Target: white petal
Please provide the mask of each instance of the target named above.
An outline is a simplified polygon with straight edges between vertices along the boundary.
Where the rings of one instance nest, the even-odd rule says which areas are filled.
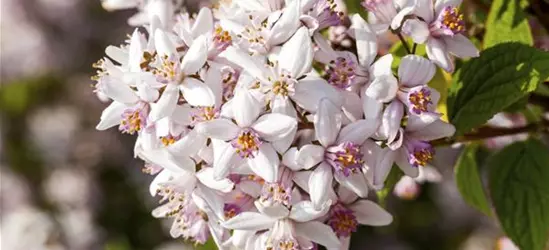
[[[295,108],[288,97],[284,97],[279,95],[275,95],[271,101],[271,109],[273,113],[278,113],[290,116],[291,117],[296,118],[297,116],[296,110]]]
[[[336,106],[328,99],[325,98],[321,100],[320,99],[319,108],[314,120],[315,130],[316,137],[324,147],[331,146],[336,140],[338,134],[341,127],[341,114]]]
[[[379,119],[381,115],[381,112],[383,108],[383,103],[375,99],[368,96],[364,93],[361,97],[362,103],[362,107],[364,114],[365,119]]]
[[[128,52],[120,48],[115,46],[109,45],[105,50],[106,55],[118,62],[123,64],[124,63],[128,62]]]
[[[185,105],[177,105],[174,110],[171,116],[170,117],[172,120],[174,122],[181,125],[190,125],[192,122],[191,116],[193,111],[193,107],[192,109],[188,104],[183,104]]]
[[[172,172],[171,172],[168,170],[162,170],[161,172],[157,174],[151,183],[149,187],[149,191],[152,197],[156,196],[160,188],[160,185],[158,184],[162,184],[167,182],[172,178],[173,178]]]
[[[435,3],[435,7],[434,7],[436,15],[437,14],[439,14],[442,10],[444,8],[447,6],[457,7],[461,4],[462,0],[437,0]]]
[[[365,94],[368,96],[381,102],[388,102],[394,99],[397,93],[398,89],[398,82],[396,78],[392,75],[379,75],[374,80],[366,90]]]
[[[415,55],[408,55],[403,57],[400,63],[398,70],[398,74],[401,84],[408,87],[413,87],[426,84],[433,78],[436,69],[433,63],[423,57]]]
[[[302,169],[302,165],[301,167],[297,162],[297,159],[298,151],[296,147],[293,147],[289,149],[283,154],[282,160],[282,164],[287,167],[294,171],[298,171]]]
[[[246,230],[256,231],[263,230],[271,228],[276,220],[265,215],[259,213],[253,212],[243,212],[224,222],[221,222],[222,226],[229,229]]]
[[[160,56],[171,56],[172,54],[176,54],[176,50],[175,47],[172,42],[164,31],[160,29],[156,29],[155,32],[154,36],[155,46],[157,51]]]
[[[220,180],[216,180],[214,177],[214,172],[213,168],[203,168],[202,170],[196,173],[196,176],[200,181],[202,183],[206,186],[212,189],[221,191],[222,192],[227,193],[231,191],[234,187],[234,185],[229,179],[225,178]]]
[[[320,209],[328,200],[328,195],[329,191],[328,190],[332,188],[332,181],[333,177],[332,173],[332,169],[327,163],[323,162],[312,172],[309,178],[308,184],[309,188],[309,192],[310,198],[312,203],[316,209]]]
[[[308,184],[312,171],[299,171],[294,173],[293,180],[297,186],[298,186],[306,192],[309,193],[309,184]]]
[[[408,135],[414,138],[420,139],[421,140],[428,141],[452,136],[455,132],[455,127],[451,124],[445,122],[441,120],[437,120],[418,131],[410,132]]]
[[[100,90],[101,92],[115,101],[129,104],[137,102],[139,100],[135,92],[131,89],[129,85],[121,81],[118,81],[111,77],[103,77],[100,83]]]
[[[286,115],[275,113],[266,114],[259,117],[255,123],[251,126],[253,130],[259,134],[261,138],[267,141],[274,141],[282,139],[292,131],[297,125],[296,119]]]
[[[173,144],[168,146],[167,148],[172,154],[177,155],[193,156],[204,146],[206,145],[206,140],[205,136],[201,134],[197,131],[193,130]]]
[[[214,149],[214,153],[216,149],[217,150],[222,151],[214,157],[214,162],[213,167],[214,173],[213,177],[217,180],[220,180],[227,177],[232,167],[234,167],[240,160],[240,156],[236,152],[236,150],[232,147],[230,143],[221,144]]]
[[[418,19],[407,19],[402,26],[402,33],[406,35],[411,37],[414,42],[419,44],[423,44],[426,42],[429,37],[430,33],[428,25],[425,22]],[[427,0],[430,1],[432,0]]]
[[[213,20],[212,11],[208,8],[202,7],[204,8],[201,8],[198,14],[195,19],[195,21],[193,25],[192,32],[193,37],[197,37],[212,31],[214,27]]]
[[[313,57],[313,50],[312,45],[311,38],[306,27],[301,27],[282,47],[280,52],[278,61],[280,66],[288,71],[293,78],[298,78],[311,70]],[[300,60],[296,60],[297,57]]]
[[[359,96],[354,92],[348,91],[341,91],[341,96],[343,97],[344,103],[342,107],[343,111],[347,118],[352,121],[355,121],[361,118],[363,114],[363,110],[362,105],[363,103]]]
[[[144,150],[139,152],[139,156],[146,161],[153,163],[169,170],[175,173],[180,173],[184,171],[188,171],[189,172],[194,173],[195,169],[195,163],[187,157],[180,157],[176,158],[167,150],[162,148],[160,149]]]
[[[251,76],[260,80],[263,82],[268,82],[264,74],[264,70],[266,70],[264,66],[259,66],[258,64],[250,55],[243,51],[234,47],[230,46],[222,52],[219,56],[239,66],[251,75]]]
[[[391,22],[391,27],[393,30],[397,30],[402,24],[402,22],[407,15],[412,14],[412,13],[414,10],[415,9],[413,5],[415,4],[414,1],[405,1],[410,4],[408,5],[410,6],[404,6],[397,14],[393,19]]]
[[[353,210],[358,222],[363,225],[382,226],[388,225],[393,221],[392,215],[385,210],[377,204],[369,200],[360,200],[349,206],[350,209]]]
[[[414,178],[418,177],[419,173],[419,172],[418,168],[413,166],[409,163],[408,152],[405,148],[401,148],[396,151],[395,163],[399,166],[399,167],[406,175],[411,177]]]
[[[122,103],[114,101],[102,112],[99,124],[96,127],[97,130],[105,130],[116,125],[120,124],[120,122],[122,118],[122,114],[127,107],[127,106]]]
[[[367,22],[362,19],[359,14],[354,14],[352,17],[352,21],[354,29],[358,59],[361,66],[365,67],[369,67],[372,63],[377,55],[377,37],[375,33]]]
[[[376,77],[384,75],[392,75],[392,73],[391,66],[393,61],[393,57],[392,54],[388,54],[381,57],[372,65],[370,69],[371,73],[374,77]]]
[[[365,120],[361,119],[349,124],[341,129],[339,136],[337,140],[337,144],[347,142],[351,142],[360,145],[376,131],[379,125],[379,119],[371,119]]]
[[[378,190],[382,189],[384,187],[384,183],[393,165],[395,157],[395,152],[388,148],[382,148],[373,142],[369,140],[364,145],[362,149],[364,155],[365,163],[368,169],[367,171],[367,175],[370,179],[369,180],[373,187]]]
[[[404,115],[404,111],[403,104],[399,101],[392,101],[386,108],[383,115],[382,119],[382,123],[379,130],[380,134],[388,140],[388,142],[392,142],[396,137],[398,131],[401,125],[401,121]]]
[[[440,119],[441,115],[441,114],[429,112],[426,112],[419,115],[412,113],[408,116],[407,124],[406,127],[406,131],[417,131],[421,130],[427,126],[428,125]],[[432,100],[434,99],[433,97]]]
[[[192,78],[186,78],[180,86],[183,94],[183,96],[188,103],[194,106],[215,106],[215,96],[210,88],[205,84],[199,80]]]
[[[311,201],[300,201],[292,206],[289,217],[293,220],[299,222],[305,222],[309,221],[314,220],[326,214],[330,208],[330,202],[324,203],[318,208],[314,207]]]
[[[337,191],[337,197],[340,199],[338,200],[344,204],[349,204],[357,200],[358,198],[358,196],[354,193],[348,189],[340,185]]]
[[[325,148],[321,146],[312,144],[307,144],[300,148],[298,152],[297,151],[295,160],[298,165],[304,169],[309,169],[315,166],[323,160],[324,160]]]
[[[240,132],[240,128],[231,121],[226,119],[217,119],[203,122],[195,126],[195,130],[209,137],[226,141],[236,138],[239,132]]]
[[[341,106],[343,102],[341,97],[338,91],[332,86],[327,83],[324,79],[317,77],[312,76],[308,76],[297,83],[295,92],[292,98],[298,105],[308,111],[312,112],[316,112],[320,99],[327,98],[331,100],[337,107]]]
[[[235,95],[233,99],[232,105],[234,118],[240,127],[249,127],[257,119],[259,115],[262,110],[262,107],[260,103],[257,99],[253,97],[249,91],[242,89],[235,91]]]
[[[474,57],[478,57],[479,55],[479,51],[475,46],[468,38],[461,34],[457,34],[452,37],[445,37],[444,40],[446,44],[448,51],[456,56],[461,58]]]
[[[450,73],[454,72],[454,68],[453,57],[452,59],[447,50],[446,46],[444,42],[435,38],[430,38],[427,42],[426,51],[429,59],[446,71]]]
[[[154,122],[160,119],[168,116],[172,114],[176,106],[179,95],[179,90],[175,84],[168,84],[159,99],[156,103],[151,110],[150,117]]]
[[[332,230],[330,226],[326,225],[321,222],[315,221],[310,221],[303,223],[295,223],[295,228],[297,234],[312,241],[322,245],[328,248],[339,248],[340,244],[337,236]]]
[[[249,158],[248,161],[250,168],[259,176],[268,182],[275,182],[278,176],[278,170],[280,161],[276,152],[272,146],[268,143],[263,142],[260,147],[258,151],[254,158]]]
[[[433,14],[434,16],[433,4],[433,0],[415,0],[415,13],[425,21],[425,22],[429,23],[434,19]]]
[[[343,175],[339,174],[335,174],[334,176],[337,181],[342,185],[355,193],[359,196],[363,198],[367,197],[368,193],[368,185],[365,177],[363,173],[359,172],[360,173],[351,173],[347,178]]]
[[[195,39],[183,58],[181,64],[181,70],[187,75],[193,74],[199,70],[203,66],[206,61],[207,57],[207,42],[205,36],[200,36]]]
[[[255,206],[259,212],[272,218],[281,219],[288,216],[289,212],[288,208],[287,208],[283,205],[279,203],[269,204],[270,205],[265,205],[260,201],[262,200],[257,200],[254,202]]]
[[[268,41],[269,45],[275,45],[283,43],[291,37],[299,26],[300,22],[299,18],[301,14],[300,4],[301,0],[294,0],[285,8],[283,13],[276,23],[274,25],[271,30],[271,34]]]
[[[270,142],[274,148],[278,153],[282,154],[287,151],[294,141],[296,137],[297,130],[297,126],[295,126],[289,130],[291,131],[282,137],[284,138],[274,141]]]

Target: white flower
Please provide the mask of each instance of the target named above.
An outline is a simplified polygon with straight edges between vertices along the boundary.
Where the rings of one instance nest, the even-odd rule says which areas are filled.
[[[405,17],[413,12],[414,8],[413,3],[415,1],[407,0],[363,0],[361,4],[365,8],[373,15],[368,15],[369,19],[373,19],[375,22],[371,25],[378,35],[379,34],[383,33],[389,29],[395,30],[399,28],[404,18]]]
[[[433,0],[416,0],[416,4],[414,8],[414,14],[422,19],[409,19],[404,22],[402,26],[402,32],[412,38],[415,43],[426,44],[426,49],[429,59],[448,72],[454,72],[454,66],[453,59],[449,53],[461,58],[468,57],[477,57],[479,52],[469,39],[462,34],[465,32],[465,23],[463,19],[463,15],[459,13],[458,7],[462,0],[449,1],[447,0],[436,0],[433,7]]]
[[[277,153],[270,142],[276,141],[282,139],[296,127],[297,123],[294,118],[281,114],[275,113],[260,115],[262,111],[262,105],[247,91],[242,90],[236,92],[232,106],[233,113],[236,124],[231,120],[224,118],[215,119],[198,124],[194,129],[211,138],[221,140],[228,143],[221,142],[213,149],[220,152],[214,160],[214,167],[216,178],[221,178],[227,176],[232,166],[243,160],[247,161],[253,171],[267,181],[274,182],[277,176],[278,166],[279,162]]]
[[[368,188],[366,178],[362,172],[363,162],[363,155],[361,151],[361,146],[366,139],[375,132],[379,124],[377,119],[358,120],[342,128],[341,127],[341,113],[339,109],[327,99],[322,99],[319,105],[319,109],[315,117],[315,129],[316,137],[321,145],[310,144],[303,146],[296,155],[296,163],[307,169],[319,164],[312,173],[308,181],[308,187],[312,202],[317,208],[329,199],[332,180],[334,178],[342,185],[356,193],[361,197],[366,197],[368,193]]]

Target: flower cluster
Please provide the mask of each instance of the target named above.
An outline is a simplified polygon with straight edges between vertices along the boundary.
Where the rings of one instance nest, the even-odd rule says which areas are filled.
[[[443,121],[436,108],[440,93],[426,85],[435,74],[435,63],[448,71],[452,69],[449,52],[457,56],[474,56],[470,48],[465,53],[460,45],[467,40],[462,34],[464,26],[453,1],[438,1],[433,8],[432,0],[421,0],[402,6],[390,0],[366,0],[362,5],[376,17],[370,24],[357,15],[346,16],[334,0],[246,0],[220,1],[213,9],[203,8],[194,16],[177,8],[178,4],[170,0],[105,0],[104,6],[137,7],[140,11],[131,23],[139,26],[124,44],[106,48],[107,56],[94,65],[98,70],[95,91],[113,100],[104,111],[96,129],[103,130],[116,126],[123,133],[136,134],[135,155],[145,161],[144,173],[156,175],[150,186],[151,195],[160,197],[162,205],[153,211],[153,216],[173,218],[170,234],[201,244],[212,238],[220,249],[313,249],[318,244],[331,249],[348,249],[351,235],[359,224],[381,226],[391,223],[392,216],[368,198],[369,190],[381,188],[394,162],[409,177],[418,177],[420,167],[426,166],[434,156],[434,149],[428,141],[452,135],[455,127]],[[408,35],[417,42],[426,42],[430,60],[416,55],[402,57],[396,75],[392,70],[393,56],[389,54],[378,57],[377,36],[387,31]],[[352,25],[345,31],[355,41],[355,52],[334,50],[321,31],[329,27],[340,26],[347,17]]]

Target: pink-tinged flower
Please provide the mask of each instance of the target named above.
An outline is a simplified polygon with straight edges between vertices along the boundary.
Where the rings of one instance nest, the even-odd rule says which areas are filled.
[[[308,1],[311,3],[305,5],[312,5],[310,6],[304,6],[305,10],[304,9],[305,15],[300,17],[301,21],[308,27],[311,32],[314,32],[328,27],[337,26],[342,24],[345,13],[338,8],[338,4],[333,0],[319,0],[317,1]]]
[[[385,148],[382,148],[377,144],[369,140],[364,146],[364,151],[368,152],[367,159],[369,155],[373,155],[373,159],[369,159],[367,163],[369,168],[372,185],[377,188],[383,187],[383,183],[389,172],[394,161],[399,166],[406,175],[414,178],[419,175],[418,166],[424,166],[431,161],[434,156],[434,148],[430,145],[429,141],[446,137],[453,135],[455,131],[455,127],[439,119],[425,119],[421,116],[408,115],[406,120],[404,116],[404,106],[400,101],[396,100],[388,105],[383,114],[383,120],[376,138],[379,142],[383,142]]]
[[[191,240],[200,244],[204,244],[211,236],[219,247],[228,236],[227,230],[222,228],[217,222],[224,219],[224,206],[222,197],[214,190],[218,190],[222,192],[228,192],[232,189],[233,185],[228,179],[217,181],[213,179],[213,172],[210,168],[206,166],[195,175],[192,173],[182,170],[175,172],[169,169],[165,169],[157,175],[151,184],[150,191],[153,196],[157,195],[162,196],[161,203],[166,202],[151,212],[156,217],[168,217],[174,219],[170,232],[171,236],[175,238],[180,237]]]
[[[314,120],[316,137],[320,143],[320,145],[311,144],[301,147],[295,157],[296,163],[304,169],[309,169],[314,166],[318,165],[312,172],[308,182],[308,191],[314,205],[318,208],[328,200],[332,189],[332,179],[334,178],[342,185],[353,191],[361,197],[366,197],[368,193],[368,185],[362,169],[364,161],[361,146],[365,140],[373,134],[377,128],[379,124],[377,119],[363,119],[353,122],[342,128],[341,127],[341,120],[342,116],[340,110],[332,103],[327,99],[322,99],[319,105],[319,109]]]
[[[378,34],[383,33],[389,29],[395,30],[399,28],[405,16],[410,15],[413,11],[413,1],[408,1],[378,0],[363,0],[361,4],[370,14],[374,14],[372,18],[376,21],[371,24],[374,31]]]
[[[292,101],[305,110],[312,112],[316,111],[318,103],[321,98],[328,98],[337,104],[341,104],[342,100],[338,93],[332,86],[328,85],[324,79],[308,74],[312,68],[313,51],[311,39],[306,28],[302,27],[296,32],[294,36],[282,46],[277,57],[278,59],[276,63],[270,63],[261,66],[251,57],[245,53],[230,47],[224,52],[223,57],[242,67],[243,71],[252,76],[252,78],[248,78],[241,77],[239,83],[245,91],[255,91],[250,89],[256,88],[261,98],[269,102],[270,107],[273,112],[285,114],[297,118],[296,109],[292,103]]]
[[[150,64],[150,71],[157,76],[157,80],[165,84],[165,88],[162,93],[151,113],[151,118],[155,121],[165,117],[172,113],[176,106],[180,97],[180,91],[185,101],[191,105],[196,106],[214,106],[216,98],[216,96],[208,85],[194,76],[203,66],[206,61],[206,38],[202,36],[195,40],[190,48],[186,51],[182,60],[179,59],[179,53],[175,48],[167,33],[157,28],[154,36],[157,53],[157,59],[154,64]]]
[[[424,166],[418,166],[419,173],[418,177],[414,178],[407,176],[403,176],[397,183],[394,187],[393,192],[394,195],[402,199],[409,200],[413,200],[417,198],[420,193],[421,189],[421,184],[428,182],[440,182],[441,178],[441,175],[436,168],[428,165]]]
[[[418,18],[410,19],[406,20],[402,26],[402,32],[412,38],[415,43],[426,44],[426,49],[429,59],[449,73],[454,71],[454,64],[451,54],[461,58],[479,56],[479,51],[464,34],[466,28],[463,16],[457,9],[462,0],[451,1],[439,0],[433,5],[433,0],[417,0],[416,3],[414,13]]]
[[[260,4],[257,6],[257,1],[241,1],[239,5],[243,6],[244,12],[238,13],[242,15],[229,19],[225,19],[221,20],[220,24],[223,29],[228,31],[232,34],[233,40],[238,46],[248,52],[260,54],[264,55],[270,52],[274,46],[279,45],[287,41],[298,29],[302,25],[300,21],[301,11],[300,1],[292,1],[281,10],[271,10],[266,8]],[[282,3],[274,5],[282,6]]]
[[[302,201],[298,199],[293,199],[290,210],[284,206],[276,206],[264,211],[269,213],[244,212],[226,221],[221,223],[225,228],[234,229],[237,234],[233,234],[230,241],[232,243],[243,243],[241,238],[245,237],[249,238],[246,243],[247,247],[251,249],[308,249],[312,248],[312,242],[316,242],[329,248],[337,248],[341,245],[335,234],[330,227],[316,220],[326,214],[330,207],[328,203],[324,204],[319,210],[314,209],[310,201]]]
[[[389,213],[372,201],[359,199],[354,193],[347,189],[340,187],[337,193],[338,197],[338,201],[332,205],[327,215],[326,223],[331,227],[340,240],[341,244],[340,249],[349,249],[349,246],[352,233],[357,231],[359,225],[382,226],[389,225],[393,219]]]
[[[259,101],[247,91],[242,90],[236,92],[233,102],[232,108],[234,117],[236,123],[226,118],[220,118],[201,123],[196,126],[195,130],[213,139],[221,140],[219,143],[214,145],[214,152],[219,149],[221,153],[216,155],[214,161],[214,167],[216,178],[222,178],[228,175],[231,168],[240,162],[247,161],[252,170],[258,175],[267,181],[274,182],[278,175],[279,160],[276,152],[271,143],[271,142],[283,139],[290,133],[296,129],[297,121],[293,118],[282,114],[276,113],[265,114],[260,116],[263,108]]]

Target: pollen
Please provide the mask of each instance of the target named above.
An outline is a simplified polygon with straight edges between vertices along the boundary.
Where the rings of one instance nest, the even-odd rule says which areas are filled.
[[[145,125],[146,120],[143,109],[136,108],[136,109],[126,109],[122,115],[122,119],[120,123],[119,130],[123,133],[134,134],[135,132],[139,132]]]
[[[461,33],[465,31],[465,25],[464,21],[463,16],[456,7],[447,6],[442,12],[442,18],[441,22],[444,27],[450,30],[455,34]]]
[[[222,51],[232,44],[232,38],[229,32],[225,30],[223,30],[221,26],[217,26],[215,29],[214,35],[213,39],[215,44],[219,51]]]
[[[364,163],[363,159],[363,155],[360,150],[360,146],[350,142],[346,142],[339,145],[328,148],[325,156],[327,161],[339,172],[343,174],[344,176],[348,176],[352,173],[358,172]]]
[[[168,146],[174,144],[177,140],[177,138],[176,138],[171,135],[167,135],[169,136],[164,136],[160,138],[161,141],[164,146]]]
[[[340,89],[345,89],[352,85],[353,80],[355,77],[355,70],[356,66],[353,62],[342,57],[339,57],[335,60],[331,61],[326,72],[328,76],[328,82],[332,85]]]
[[[418,114],[429,111],[429,107],[432,103],[431,95],[431,91],[430,90],[426,88],[422,88],[421,90],[417,91],[415,91],[409,94],[408,98],[411,105],[411,108],[414,113]]]
[[[239,136],[232,141],[231,144],[236,150],[237,153],[243,158],[254,158],[262,142],[259,138],[259,135],[250,129],[246,129],[241,132]]]

